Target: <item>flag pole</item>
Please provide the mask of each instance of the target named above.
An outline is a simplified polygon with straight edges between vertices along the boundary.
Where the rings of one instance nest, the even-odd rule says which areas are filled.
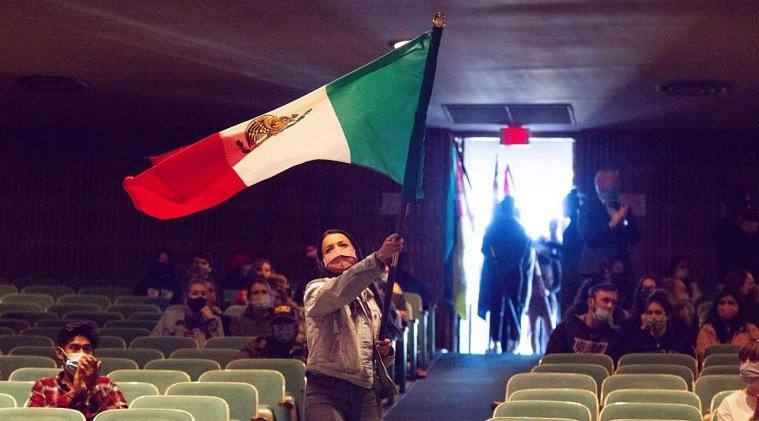
[[[431,95],[435,72],[439,45],[445,23],[445,16],[439,11],[433,18],[433,29],[421,88],[414,123],[410,137],[409,147],[402,191],[402,199],[397,218],[395,231],[402,239],[404,231],[405,221],[409,203],[419,198],[418,193],[421,189],[421,177],[424,152],[424,140],[426,124],[427,111]],[[379,339],[390,339],[388,332],[392,295],[398,272],[400,253],[395,253],[392,258],[388,280],[384,288],[384,297],[379,334]]]

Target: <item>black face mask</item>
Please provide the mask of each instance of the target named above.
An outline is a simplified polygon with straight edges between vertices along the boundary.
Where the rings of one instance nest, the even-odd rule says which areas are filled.
[[[188,298],[187,300],[187,304],[190,309],[194,312],[199,312],[207,303],[207,301],[205,297],[198,297],[194,298]]]
[[[641,302],[642,303],[646,303],[651,295],[655,292],[654,289],[646,288],[644,288],[639,290],[638,294],[638,298]]]

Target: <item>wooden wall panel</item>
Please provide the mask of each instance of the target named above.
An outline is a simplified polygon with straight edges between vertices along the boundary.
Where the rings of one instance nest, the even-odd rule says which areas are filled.
[[[159,221],[136,211],[121,186],[124,177],[137,174],[148,167],[146,156],[165,152],[212,133],[212,129],[153,129],[116,130],[106,133],[63,132],[39,130],[1,132],[0,142],[5,152],[0,157],[0,275],[10,279],[31,274],[54,276],[60,279],[103,277],[124,279],[127,284],[146,266],[153,252],[161,247],[170,247],[178,265],[184,268],[195,251],[208,250],[215,256],[217,273],[223,270],[228,256],[236,250],[270,258],[276,268],[296,282],[311,277],[313,268],[304,257],[305,245],[316,243],[325,229],[339,227],[352,233],[366,253],[375,250],[396,225],[396,217],[380,213],[383,193],[400,193],[400,187],[382,175],[354,166],[329,162],[316,162],[298,166],[248,189],[216,208],[177,220]],[[448,154],[448,133],[431,131],[424,181],[428,199],[411,206],[406,235],[410,250],[419,261],[414,270],[429,284],[433,293],[441,289],[434,284],[442,281],[441,257],[442,201],[448,165],[440,160]]]

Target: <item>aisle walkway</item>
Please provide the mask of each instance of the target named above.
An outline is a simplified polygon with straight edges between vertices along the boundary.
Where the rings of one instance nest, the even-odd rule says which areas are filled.
[[[470,420],[475,421],[483,421],[491,416],[490,404],[493,400],[504,400],[506,380],[515,373],[527,371],[538,362],[538,356],[446,354],[442,354],[428,370],[428,378],[415,381],[412,385],[385,414],[384,421],[413,421],[417,420],[452,421]]]

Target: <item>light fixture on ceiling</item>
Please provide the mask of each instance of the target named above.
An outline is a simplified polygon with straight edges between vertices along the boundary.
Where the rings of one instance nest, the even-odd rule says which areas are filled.
[[[74,78],[50,75],[31,75],[17,78],[16,81],[19,85],[27,89],[51,92],[59,92],[81,90],[88,87],[87,83],[81,80]]]
[[[657,89],[662,92],[673,95],[694,97],[709,96],[724,94],[729,90],[729,85],[720,82],[701,80],[696,80],[694,81],[682,81],[672,82],[662,85],[657,86]]]

